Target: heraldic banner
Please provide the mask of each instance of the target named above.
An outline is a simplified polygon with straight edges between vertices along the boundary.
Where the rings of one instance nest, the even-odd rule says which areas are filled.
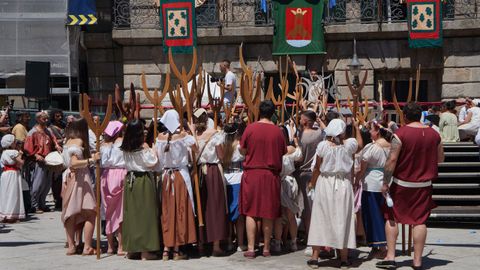
[[[409,48],[429,48],[442,47],[443,40],[442,29],[442,7],[441,0],[407,0],[408,10],[408,18],[409,40]]]
[[[320,54],[325,53],[325,45],[322,22],[324,4],[324,0],[275,0],[274,5],[274,12],[275,24],[273,42],[273,55]]]
[[[68,0],[68,12],[67,25],[90,25],[97,24],[96,9],[96,0]]]
[[[172,53],[192,53],[193,49],[196,45],[196,29],[195,6],[194,0],[161,0],[160,19],[163,31],[163,48],[166,53],[170,47],[172,49]]]

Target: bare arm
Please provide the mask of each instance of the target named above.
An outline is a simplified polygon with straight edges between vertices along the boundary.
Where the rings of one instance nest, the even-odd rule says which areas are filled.
[[[316,157],[316,161],[315,166],[313,170],[312,177],[308,185],[309,190],[310,189],[313,189],[316,185],[317,180],[320,175],[320,167],[323,161],[324,160],[317,155]]]
[[[459,125],[461,125],[465,124],[470,123],[472,116],[472,112],[468,112],[466,117],[465,118],[463,122],[459,123]]]
[[[24,164],[24,160],[22,158],[22,154],[20,151],[19,154],[15,159],[16,163],[16,167],[18,168],[22,168],[23,164]]]
[[[360,170],[356,173],[355,178],[354,186],[357,187],[362,179],[365,177],[365,174],[368,167],[368,163],[366,161],[362,160],[361,163]]]
[[[356,153],[360,152],[363,148],[363,139],[361,135],[361,133],[359,127],[359,123],[356,119],[353,125],[355,129],[355,133],[357,142],[358,144],[357,151]]]
[[[384,174],[383,187],[382,191],[384,191],[388,190],[388,185],[389,185],[394,172],[402,144],[399,138],[395,135],[394,136],[391,143],[391,149],[384,167]]]
[[[438,161],[436,162],[440,163],[444,162],[445,158],[444,153],[443,145],[444,144],[440,143],[439,144],[437,147],[437,151]]]

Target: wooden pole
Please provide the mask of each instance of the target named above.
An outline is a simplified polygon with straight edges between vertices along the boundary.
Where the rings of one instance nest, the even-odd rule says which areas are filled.
[[[181,74],[173,59],[173,56],[170,48],[169,47],[168,56],[169,62],[171,69],[173,73],[181,82],[183,92],[186,102],[186,107],[188,120],[191,125],[193,122],[192,113],[192,107],[190,103],[190,95],[196,95],[195,91],[191,91],[191,93],[188,93],[188,83],[193,76],[195,75],[195,71],[197,63],[197,52],[195,47],[193,50],[193,54],[192,65],[188,74],[183,66]],[[204,226],[202,209],[200,195],[199,183],[198,170],[196,162],[196,155],[194,151],[192,151],[193,169],[193,176],[195,185],[195,189],[196,197],[199,226]],[[182,111],[183,105],[181,97],[182,92],[177,84],[176,96],[176,100],[171,103],[175,103],[175,107],[181,118],[183,114]],[[171,91],[170,94],[172,100],[173,94]],[[208,93],[210,94],[210,89],[208,89]]]
[[[103,132],[107,126],[110,120],[112,111],[112,99],[111,95],[108,96],[108,100],[106,113],[104,118],[101,124],[94,121],[90,113],[89,107],[88,96],[87,94],[83,94],[83,99],[82,103],[83,105],[83,109],[81,112],[82,117],[86,120],[90,129],[95,133],[96,137],[96,149],[97,153],[100,152],[100,138]],[[100,243],[101,233],[100,210],[100,203],[101,199],[100,186],[100,172],[100,160],[97,160],[95,166],[96,164],[96,180],[95,184],[96,192],[96,238],[96,250],[97,260],[100,259],[101,250]]]
[[[420,88],[419,90],[420,84],[421,67],[421,64],[419,64],[417,69],[416,78],[415,96],[415,100],[417,103],[418,99],[418,95]]]

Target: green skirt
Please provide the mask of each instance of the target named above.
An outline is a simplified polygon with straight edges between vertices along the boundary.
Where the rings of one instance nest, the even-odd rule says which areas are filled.
[[[156,251],[160,250],[160,242],[158,222],[158,210],[156,194],[156,187],[154,181],[148,172],[128,172],[124,184],[123,211],[122,238],[124,251],[131,252],[137,252]]]

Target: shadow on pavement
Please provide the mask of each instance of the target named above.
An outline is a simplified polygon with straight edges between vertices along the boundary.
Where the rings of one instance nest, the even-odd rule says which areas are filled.
[[[449,264],[453,262],[449,260],[437,259],[430,258],[427,256],[425,257],[423,257],[423,266],[425,270],[441,266],[444,266]],[[407,261],[397,262],[397,267],[411,267],[413,264],[413,260],[405,260]]]
[[[51,242],[46,242],[40,241],[36,242],[30,241],[23,241],[21,242],[0,242],[0,247],[17,247],[22,246],[35,245],[49,243],[53,243]]]

